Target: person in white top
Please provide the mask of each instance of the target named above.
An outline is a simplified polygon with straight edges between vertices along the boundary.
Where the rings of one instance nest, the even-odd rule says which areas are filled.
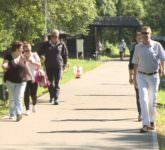
[[[119,48],[120,60],[123,60],[125,53],[126,48],[126,44],[124,40],[125,39],[122,39],[119,45]]]
[[[37,100],[37,93],[38,85],[35,81],[35,74],[36,70],[40,68],[41,66],[40,58],[39,57],[37,53],[36,52],[32,52],[32,48],[30,43],[25,42],[23,48],[24,56],[27,63],[30,71],[32,75],[32,79],[27,76],[27,83],[24,95],[24,100],[26,111],[26,115],[29,115],[30,113],[30,95],[31,97],[33,106],[32,109],[33,112],[36,112],[36,108],[35,107]]]
[[[156,98],[160,81],[159,72],[159,68],[161,63],[162,64],[162,68],[164,68],[165,55],[165,51],[160,43],[152,40],[151,37],[151,28],[147,26],[144,26],[141,31],[142,37],[142,43],[136,44],[133,58],[132,63],[134,63],[134,78],[135,86],[138,86],[139,92],[139,97],[141,109],[142,119],[142,124],[143,126],[140,132],[147,132],[155,128],[156,112]],[[164,70],[162,70],[163,76],[164,74]]]

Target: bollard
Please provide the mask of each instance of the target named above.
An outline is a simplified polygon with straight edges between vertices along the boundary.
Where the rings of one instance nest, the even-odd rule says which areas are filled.
[[[74,69],[75,78],[77,78],[77,79],[81,77],[83,70],[82,72],[82,67],[78,65],[76,67],[75,65],[73,69]]]

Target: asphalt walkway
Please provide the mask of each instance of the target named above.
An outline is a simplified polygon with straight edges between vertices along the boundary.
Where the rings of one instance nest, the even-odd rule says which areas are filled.
[[[128,80],[128,68],[127,70],[128,62],[126,61],[111,61],[104,64],[90,72],[82,76],[82,78],[73,80],[62,86],[60,99],[62,100],[59,106],[55,106],[48,103],[48,96],[47,94],[39,98],[39,102],[37,106],[37,113],[33,113],[28,116],[24,116],[20,122],[14,122],[4,118],[0,120],[0,150],[158,150],[157,137],[155,131],[144,134],[138,132],[141,127],[141,123],[137,121],[137,114],[135,100],[135,94],[133,86],[129,85]]]

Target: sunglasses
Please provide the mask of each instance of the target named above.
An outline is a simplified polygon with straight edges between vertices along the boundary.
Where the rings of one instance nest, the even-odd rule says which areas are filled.
[[[53,38],[57,38],[59,36],[55,35],[50,36]]]
[[[30,52],[30,50],[25,50],[22,52]]]
[[[147,35],[151,32],[147,32],[143,31],[145,32],[141,32],[141,34],[146,35]]]

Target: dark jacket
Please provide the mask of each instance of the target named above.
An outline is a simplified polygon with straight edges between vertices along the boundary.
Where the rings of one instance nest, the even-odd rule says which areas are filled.
[[[133,54],[134,56],[135,47],[137,44],[138,43],[134,43],[134,44],[131,51],[130,52],[129,64],[128,65],[129,70],[133,70],[134,66],[133,62],[132,64]]]
[[[66,46],[63,42],[59,42],[56,44],[55,45],[50,42],[47,42],[43,43],[43,44],[38,52],[38,53],[41,57],[42,55],[45,56],[45,67],[48,68],[58,68],[65,67],[67,63],[68,55],[68,51]]]

